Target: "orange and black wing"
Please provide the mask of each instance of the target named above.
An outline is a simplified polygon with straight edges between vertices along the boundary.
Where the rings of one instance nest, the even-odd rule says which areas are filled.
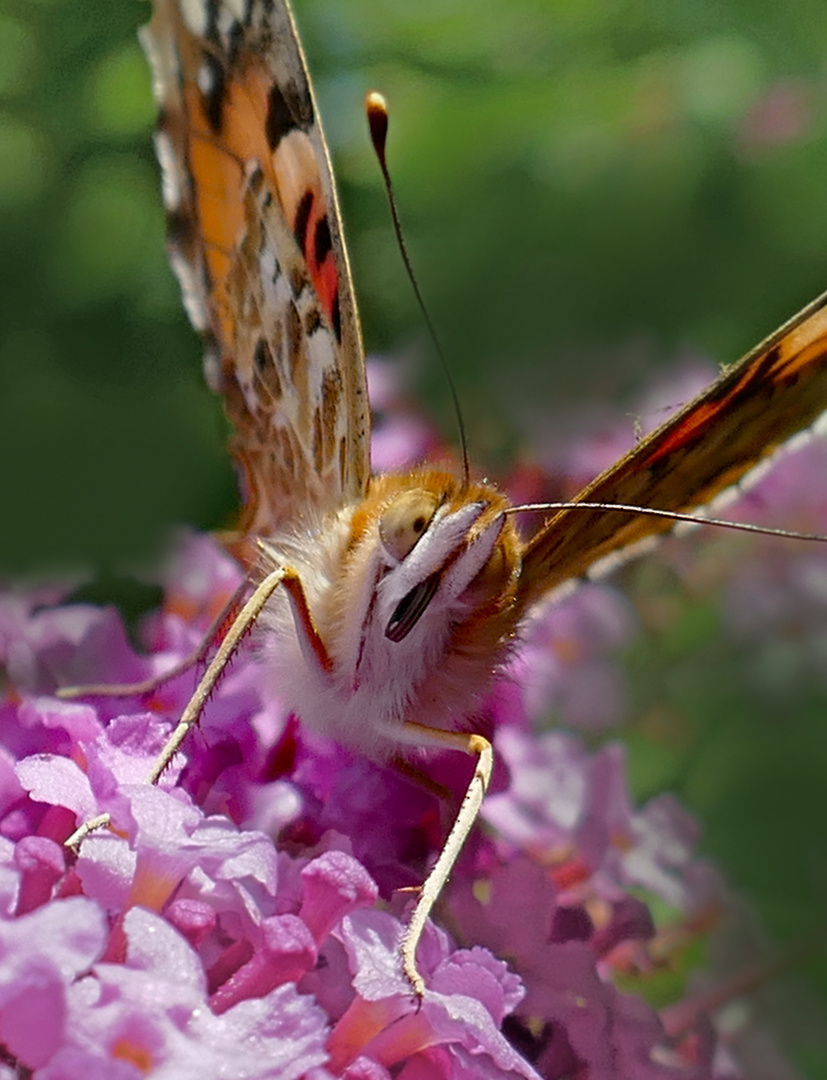
[[[235,432],[231,446],[243,476],[243,531],[266,534],[306,512],[325,511],[364,495],[369,477],[369,417],[362,341],[329,159],[292,14],[285,0],[211,0],[155,0],[154,17],[141,36],[152,64],[160,113],[156,143],[163,171],[171,257],[192,323],[205,336],[207,381],[222,395]]]
[[[620,504],[687,513],[707,505],[716,495],[735,485],[798,432],[811,428],[827,409],[827,293],[819,297],[711,384],[709,388],[645,438],[579,493],[574,501]],[[657,533],[668,531],[674,523],[653,516],[606,510],[562,510],[546,521],[526,545],[520,587],[521,603],[526,606],[566,580],[582,575],[598,561]]]

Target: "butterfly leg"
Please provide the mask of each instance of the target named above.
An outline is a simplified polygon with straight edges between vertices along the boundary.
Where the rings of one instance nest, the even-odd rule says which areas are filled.
[[[58,688],[54,693],[59,699],[68,700],[91,696],[120,697],[145,696],[152,693],[161,686],[192,668],[205,663],[220,630],[238,608],[249,587],[249,583],[246,579],[239,585],[214,619],[197,647],[189,654],[167,671],[143,680],[132,683],[116,684],[85,684]]]
[[[308,607],[299,575],[293,568],[281,567],[269,573],[256,588],[234,620],[186,706],[178,723],[168,739],[145,782],[155,785],[183,743],[190,730],[197,722],[206,703],[242,639],[251,630],[263,608],[279,586],[284,586],[291,601],[296,625],[305,649],[309,649],[324,670],[330,670],[332,663],[314,623]],[[110,815],[102,814],[80,826],[66,842],[66,846],[76,848],[88,833],[109,823]]]
[[[474,772],[466,790],[461,806],[437,860],[420,889],[418,899],[402,940],[401,951],[404,972],[419,1000],[424,996],[425,983],[416,965],[416,950],[430,912],[446,884],[457,858],[476,819],[489,784],[493,765],[493,749],[490,742],[481,735],[443,731],[408,722],[405,726],[406,742],[456,749],[477,757]]]

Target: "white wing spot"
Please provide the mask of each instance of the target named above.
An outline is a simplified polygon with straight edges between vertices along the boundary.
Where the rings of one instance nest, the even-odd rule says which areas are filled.
[[[205,291],[204,284],[200,272],[183,253],[171,248],[169,254],[169,259],[181,287],[183,304],[186,312],[194,328],[201,333],[205,333],[209,326],[209,317],[204,299]]]
[[[216,85],[214,69],[208,63],[202,63],[199,67],[197,75],[197,84],[200,91],[205,97],[211,95],[215,90]]]
[[[174,212],[180,209],[183,199],[183,187],[180,160],[170,139],[164,131],[159,130],[155,133],[154,142],[157,157],[161,166],[163,204],[169,212]]]
[[[185,23],[189,31],[197,37],[202,37],[206,34],[208,26],[207,5],[203,0],[180,0],[180,8]]]
[[[273,287],[281,275],[281,268],[275,250],[264,246],[261,251],[259,258],[259,272],[264,294],[268,298],[273,299]]]
[[[812,426],[812,430],[814,437],[818,437],[827,436],[827,410],[817,418],[817,419]]]
[[[247,15],[244,0],[223,0],[223,4],[222,9],[219,15],[218,25],[219,31],[222,35],[228,35],[235,24],[245,24]]]

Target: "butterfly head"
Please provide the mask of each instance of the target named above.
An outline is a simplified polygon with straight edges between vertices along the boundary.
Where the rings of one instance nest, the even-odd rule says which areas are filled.
[[[366,579],[373,581],[372,594],[365,616],[365,630],[385,639],[384,648],[413,648],[412,636],[433,642],[442,641],[449,651],[457,634],[467,634],[473,624],[510,611],[520,568],[520,543],[511,519],[503,514],[508,502],[496,489],[485,483],[462,485],[453,474],[433,469],[420,469],[407,474],[382,476],[374,480],[367,498],[353,517],[352,552],[356,564],[364,558],[373,566]]]

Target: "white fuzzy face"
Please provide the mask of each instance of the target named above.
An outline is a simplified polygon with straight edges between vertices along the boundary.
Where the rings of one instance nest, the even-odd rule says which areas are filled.
[[[407,742],[402,728],[406,720],[437,727],[455,727],[473,709],[481,689],[477,656],[464,676],[457,664],[456,631],[470,624],[490,598],[490,590],[474,587],[486,568],[502,561],[497,553],[507,520],[485,489],[470,493],[459,502],[420,487],[409,487],[380,503],[361,531],[354,522],[355,510],[341,511],[303,533],[274,538],[266,553],[275,565],[290,565],[299,572],[312,618],[333,663],[332,672],[324,671],[311,651],[303,645],[288,598],[275,593],[262,618],[267,670],[279,697],[304,723],[376,758],[386,758]],[[489,672],[496,666],[496,656],[487,661]],[[448,676],[452,686],[438,690]]]

